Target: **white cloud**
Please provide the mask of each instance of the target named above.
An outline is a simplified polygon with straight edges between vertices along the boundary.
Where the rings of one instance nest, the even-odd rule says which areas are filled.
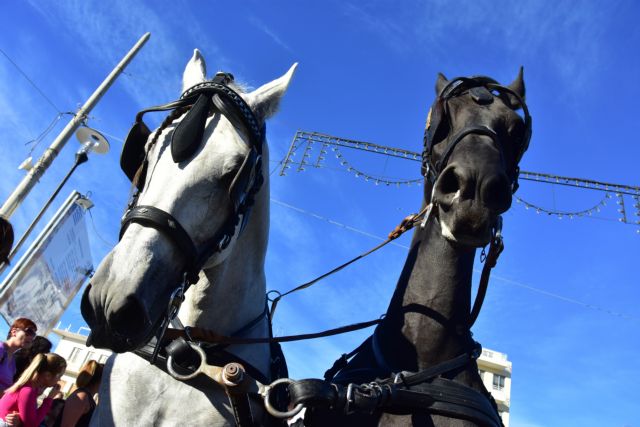
[[[278,35],[261,20],[255,16],[251,15],[248,19],[250,23],[264,33],[274,41],[278,45],[289,52],[293,53],[293,49],[286,44]]]

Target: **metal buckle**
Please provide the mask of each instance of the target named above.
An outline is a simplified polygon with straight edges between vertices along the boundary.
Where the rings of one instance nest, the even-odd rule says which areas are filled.
[[[221,239],[218,244],[218,250],[221,251],[222,251],[227,248],[231,240],[231,237],[227,234],[225,234]]]
[[[405,378],[403,373],[401,372],[396,373],[393,380],[393,384],[402,384],[406,386]]]
[[[156,362],[162,340],[170,323],[175,319],[181,304],[185,300],[184,294],[187,281],[187,273],[184,273],[183,281],[179,287],[175,289],[170,298],[166,314],[162,322],[160,329],[160,333],[158,336],[150,361],[152,364]]]
[[[264,387],[260,393],[263,396],[265,409],[275,418],[284,419],[290,418],[298,414],[304,407],[303,403],[298,403],[292,410],[284,412],[279,410],[272,406],[270,399],[270,395],[271,393],[277,385],[285,383],[286,384],[290,384],[294,382],[294,381],[288,378],[281,378]]]
[[[355,412],[355,409],[353,409],[353,406],[355,402],[354,393],[355,384],[351,383],[349,383],[347,387],[346,400],[346,405],[345,410],[346,416]]]

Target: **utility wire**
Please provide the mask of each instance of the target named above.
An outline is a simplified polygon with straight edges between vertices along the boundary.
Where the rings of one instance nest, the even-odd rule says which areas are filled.
[[[510,279],[492,273],[491,278],[498,280],[511,285],[523,288],[542,295],[586,308],[602,312],[609,315],[627,320],[640,322],[640,318],[638,317],[622,313],[592,304],[587,303],[571,298],[567,297],[541,289]],[[289,204],[273,198],[270,198],[272,202],[287,208],[312,217],[329,223],[330,224],[361,235],[382,241],[387,240],[384,238],[353,227],[343,224],[320,215]],[[389,244],[409,250],[408,246],[393,242]],[[480,270],[474,268],[473,271],[480,275]]]
[[[92,225],[93,230],[95,234],[107,248],[112,249],[115,245],[114,243],[110,243],[110,242],[104,239],[98,231],[93,217],[90,208],[88,211]]]
[[[18,65],[17,63],[12,60],[4,50],[0,49],[0,53],[2,53],[7,59],[23,76],[38,92],[49,104],[53,108],[59,113],[62,114],[61,110],[54,104],[51,100],[29,77]]]

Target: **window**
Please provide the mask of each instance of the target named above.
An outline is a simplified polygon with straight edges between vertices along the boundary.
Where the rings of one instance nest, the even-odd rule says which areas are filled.
[[[493,389],[496,390],[503,390],[504,388],[505,377],[500,375],[494,374],[493,379]]]
[[[83,365],[85,364],[91,360],[95,360],[95,357],[96,353],[92,351],[89,351],[87,356],[84,361]]]
[[[480,369],[478,371],[481,379],[484,379],[484,375],[485,371]]]
[[[106,362],[108,358],[108,356],[106,355],[101,355],[99,358],[98,362],[102,364],[106,363]]]
[[[69,363],[72,364],[77,364],[82,360],[82,356],[84,352],[81,348],[75,347],[74,347],[69,357]]]

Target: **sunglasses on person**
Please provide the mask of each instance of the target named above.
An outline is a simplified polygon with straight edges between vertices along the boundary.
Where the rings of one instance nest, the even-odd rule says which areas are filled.
[[[35,337],[36,335],[36,330],[32,328],[28,327],[26,328],[20,329],[26,333],[24,334],[31,337]]]

